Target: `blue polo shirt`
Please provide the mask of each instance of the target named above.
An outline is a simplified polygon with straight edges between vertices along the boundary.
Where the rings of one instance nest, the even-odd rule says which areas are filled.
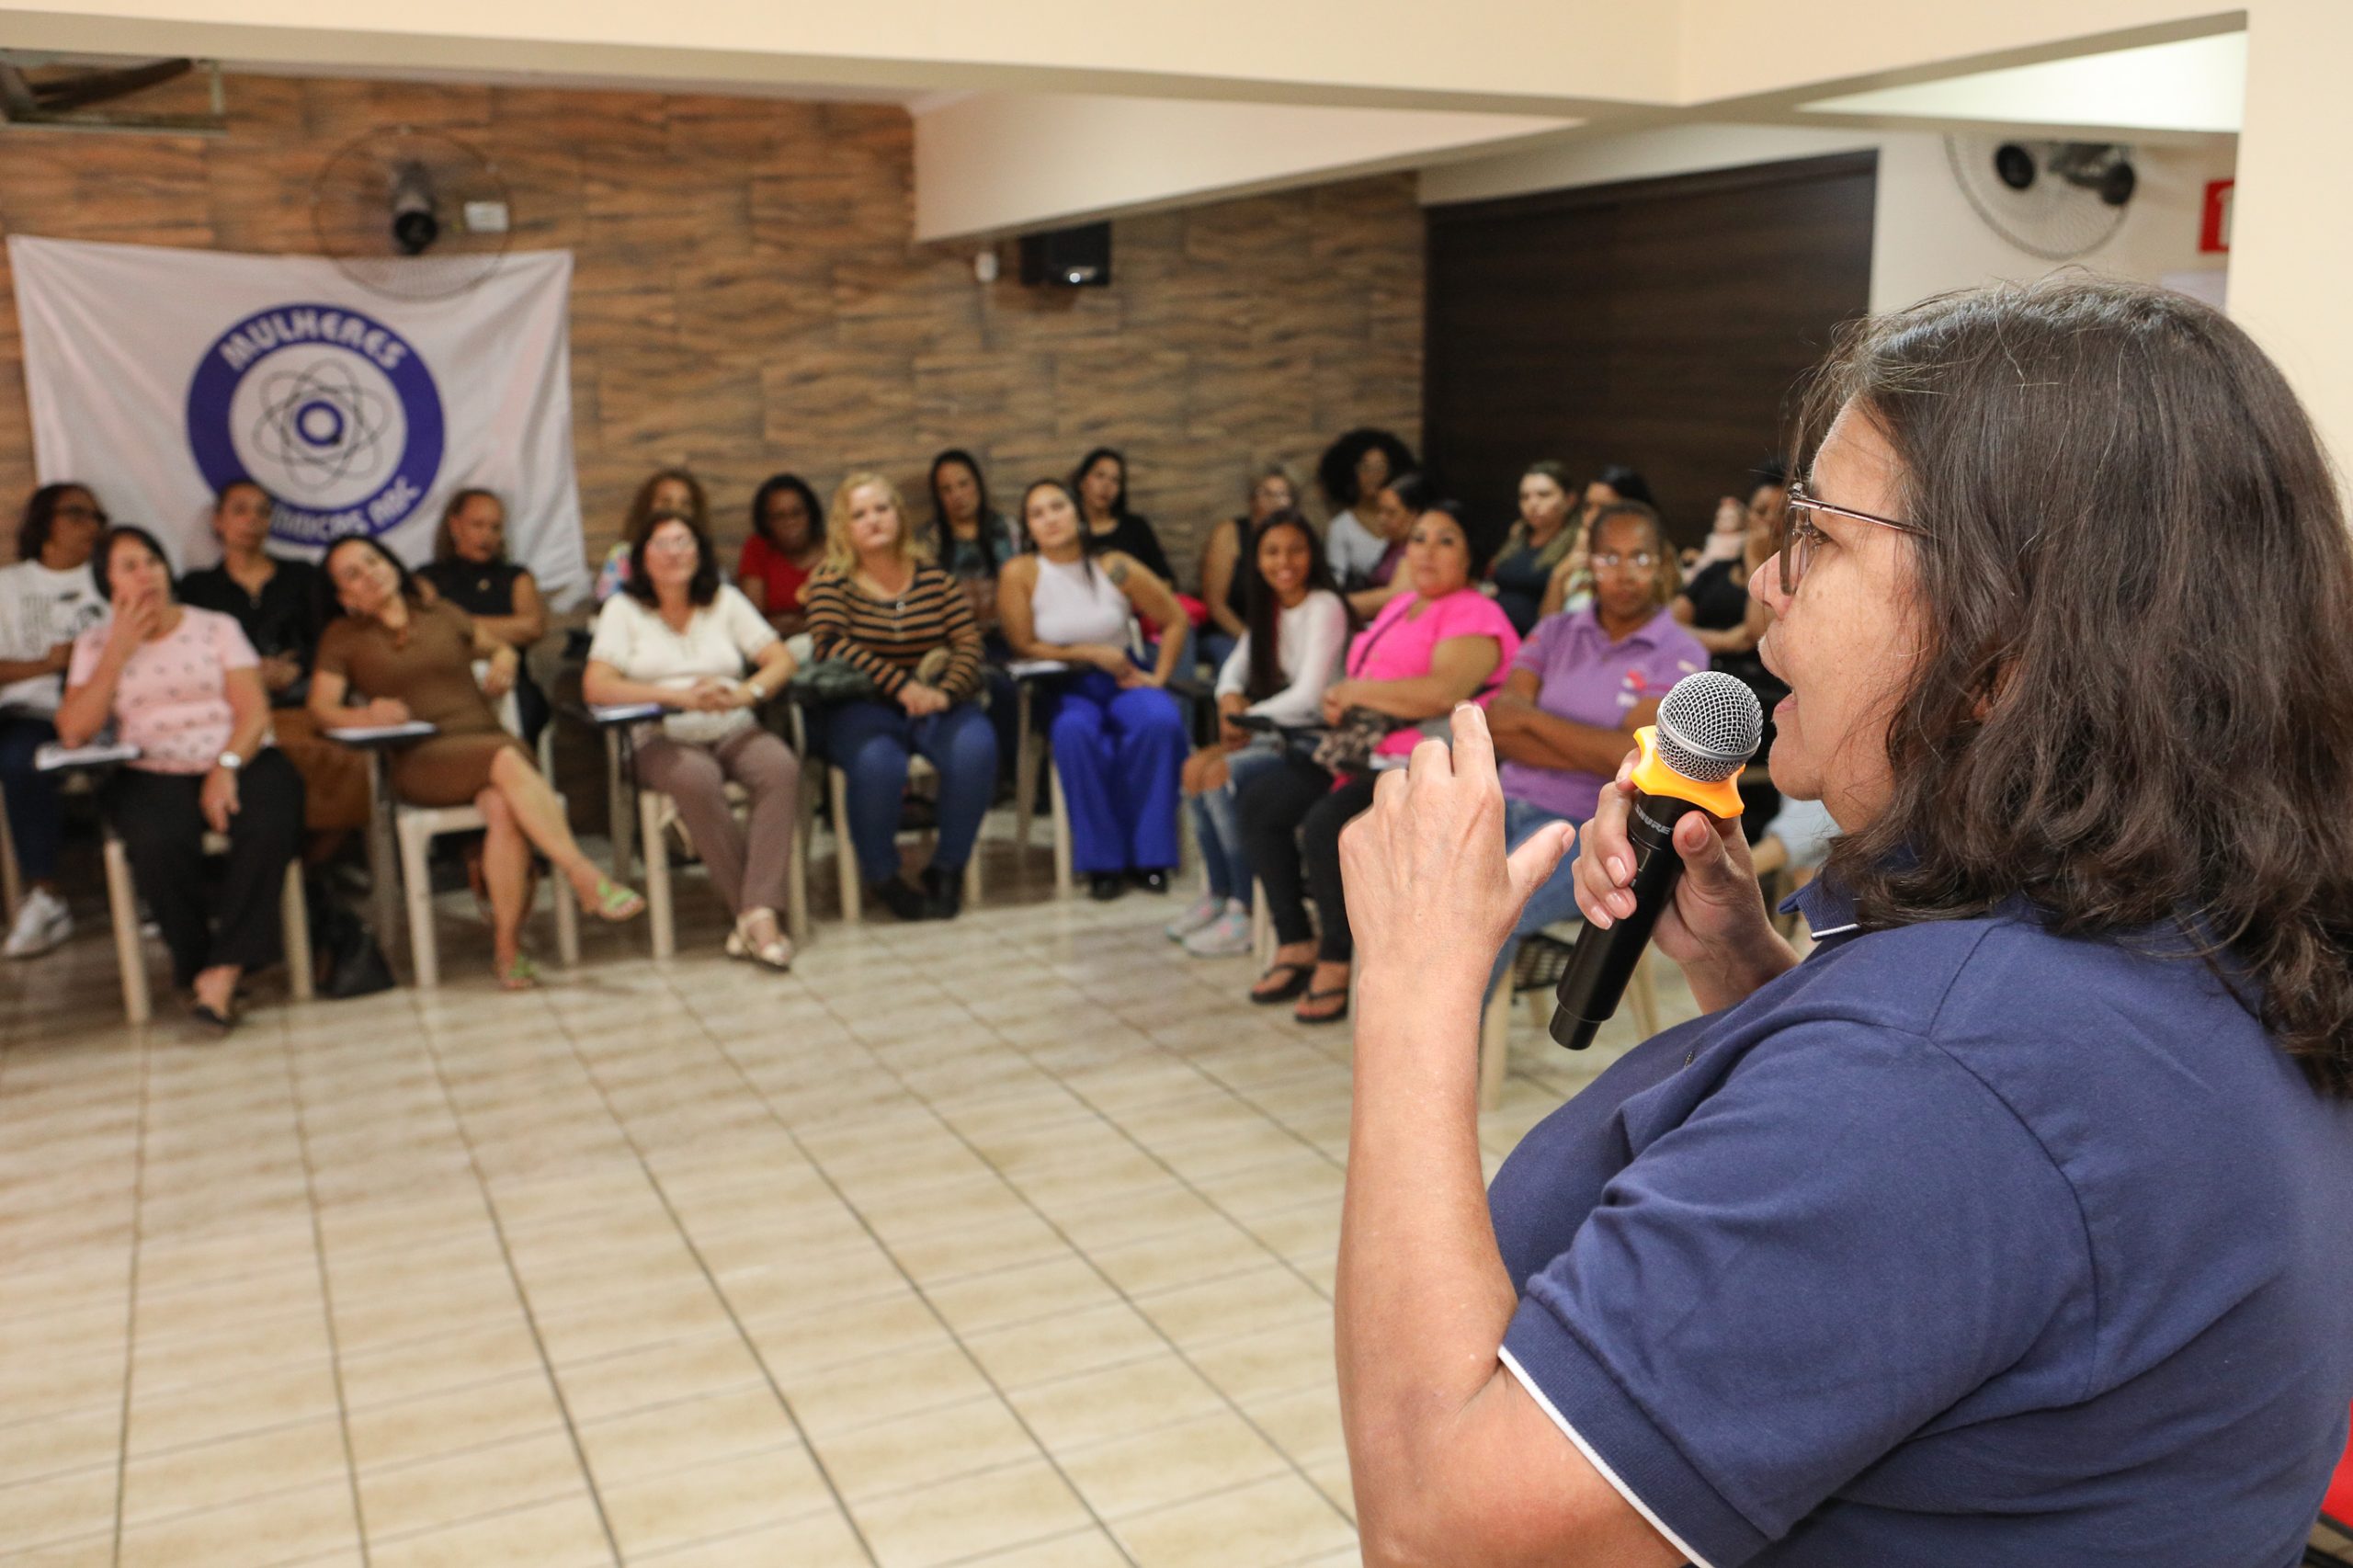
[[[1490,1188],[1495,1231],[1522,1299],[1503,1344],[1504,1361],[1588,1459],[1695,1562],[1708,1566],[2276,1568],[2297,1562],[2346,1433],[2353,1371],[2353,1104],[2321,1097],[2206,965],[2052,934],[2022,915],[1857,933],[1836,890],[1819,882],[1801,902],[1821,943],[1803,963],[1733,1008],[1662,1033],[1627,1054],[1524,1139]]]

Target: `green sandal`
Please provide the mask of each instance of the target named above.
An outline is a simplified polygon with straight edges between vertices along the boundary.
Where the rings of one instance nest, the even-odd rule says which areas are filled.
[[[626,921],[642,913],[645,907],[644,898],[636,892],[598,875],[594,901],[586,901],[591,911],[608,922]]]
[[[535,962],[528,954],[518,953],[497,975],[498,983],[502,990],[512,992],[527,991],[537,988],[540,983],[539,971]]]

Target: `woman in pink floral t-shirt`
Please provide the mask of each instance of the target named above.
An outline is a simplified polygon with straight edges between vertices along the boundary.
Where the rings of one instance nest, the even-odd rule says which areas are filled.
[[[97,576],[111,600],[112,620],[84,632],[75,643],[56,727],[67,746],[86,744],[111,721],[119,740],[141,750],[109,786],[108,812],[130,858],[135,881],[172,953],[176,983],[192,993],[192,1016],[217,1030],[229,1028],[235,988],[244,973],[279,960],[278,892],[303,831],[303,799],[301,775],[270,743],[268,700],[255,652],[233,617],[176,603],[170,564],[154,538],[137,528],[116,527],[102,540],[96,557]],[[206,829],[229,838],[217,901],[208,900],[201,859]]]

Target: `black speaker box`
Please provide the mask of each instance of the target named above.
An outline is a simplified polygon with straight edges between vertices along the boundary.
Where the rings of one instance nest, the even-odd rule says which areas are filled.
[[[1108,222],[1080,227],[1023,236],[1020,243],[1020,278],[1023,285],[1054,287],[1105,287],[1111,282],[1111,227]]]

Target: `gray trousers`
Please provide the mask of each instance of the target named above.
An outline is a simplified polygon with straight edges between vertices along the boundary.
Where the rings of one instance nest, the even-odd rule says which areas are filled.
[[[656,733],[635,746],[635,776],[640,786],[670,795],[722,903],[736,916],[760,907],[781,913],[787,908],[787,888],[798,816],[800,763],[783,739],[754,724],[710,746],[681,742]],[[724,783],[733,780],[749,795],[748,821],[739,824],[725,798]]]

